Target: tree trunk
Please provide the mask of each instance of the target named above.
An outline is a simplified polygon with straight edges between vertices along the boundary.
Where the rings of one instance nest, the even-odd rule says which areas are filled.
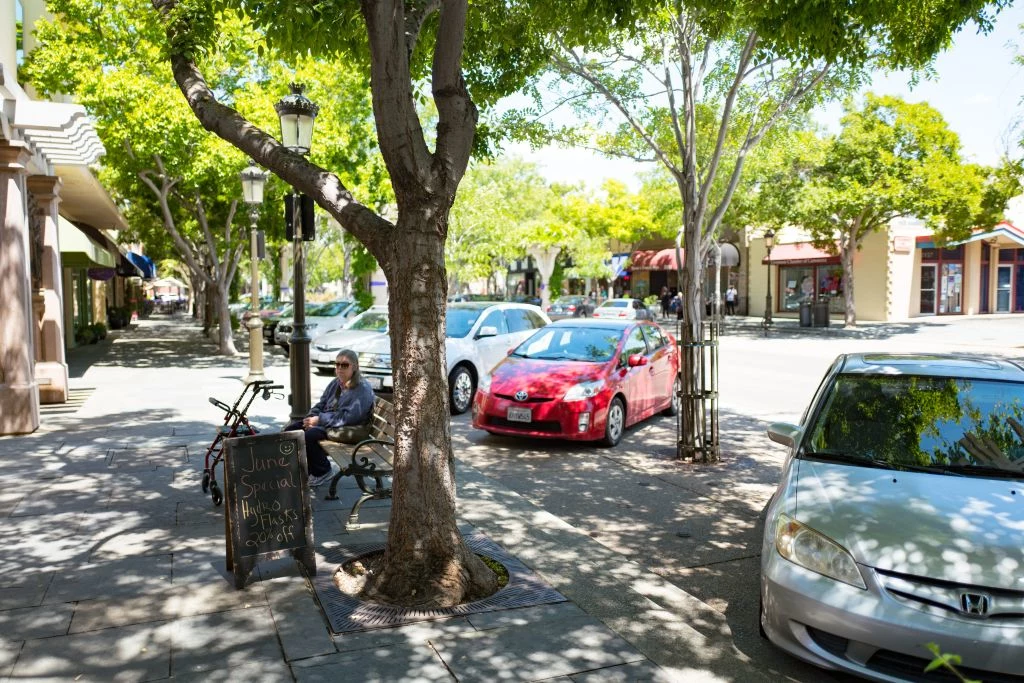
[[[218,344],[220,355],[233,356],[238,354],[234,341],[230,313],[228,306],[228,285],[220,281],[215,289],[216,309],[219,322]]]
[[[843,280],[845,311],[844,320],[845,326],[852,327],[856,326],[856,317],[854,291],[853,260],[857,245],[857,234],[861,220],[856,218],[842,235],[840,242],[840,254],[843,271],[842,280]]]
[[[381,264],[390,282],[403,284],[391,288],[389,303],[393,370],[395,374],[395,401],[402,409],[397,416],[394,487],[384,567],[369,592],[376,599],[405,606],[441,607],[452,606],[490,594],[496,589],[496,575],[465,545],[456,523],[456,506],[445,355],[445,300],[447,281],[443,257],[446,209],[430,208],[402,212],[420,219],[420,225],[405,225],[400,217],[397,227],[406,238],[391,245]]]

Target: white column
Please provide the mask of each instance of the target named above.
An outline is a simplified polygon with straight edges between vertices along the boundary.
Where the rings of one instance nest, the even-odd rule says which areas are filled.
[[[24,187],[26,165],[31,156],[26,144],[19,142],[0,142],[0,265],[0,318],[5,322],[0,328],[0,434],[20,434],[35,431],[39,425],[39,397],[34,375],[33,321],[31,303],[29,236]]]
[[[41,287],[38,293],[42,307],[39,326],[39,346],[35,371],[35,376],[40,388],[40,401],[45,404],[66,402],[68,393],[68,375],[64,342],[65,330],[63,310],[63,283],[57,224],[59,197],[61,179],[54,176],[32,175],[27,180],[27,186],[35,201],[42,238],[42,251],[40,258]]]
[[[535,260],[541,279],[540,287],[541,291],[541,307],[545,310],[550,302],[550,295],[548,285],[555,266],[555,260],[561,249],[561,246],[551,245],[542,246],[540,245],[531,245],[527,250],[527,254]]]
[[[0,0],[0,61],[3,65],[5,71],[4,78],[14,78],[16,71],[16,42],[17,32],[15,0]]]

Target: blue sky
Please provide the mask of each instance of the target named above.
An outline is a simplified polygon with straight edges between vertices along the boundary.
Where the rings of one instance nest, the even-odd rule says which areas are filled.
[[[1009,127],[1015,119],[1024,117],[1024,66],[1014,63],[1014,56],[1024,51],[1024,35],[1020,27],[1024,22],[1024,1],[1001,12],[992,32],[987,35],[978,35],[973,25],[956,36],[953,46],[937,58],[935,65],[936,76],[931,80],[922,80],[911,90],[907,74],[879,74],[867,90],[880,94],[895,95],[912,102],[926,101],[942,113],[950,127],[960,136],[965,157],[978,163],[995,164],[1005,146],[1004,140]],[[596,188],[607,177],[617,178],[637,189],[636,171],[647,167],[626,161],[606,159],[588,151],[548,148],[533,152],[525,145],[510,145],[506,151],[538,163],[548,180],[564,182],[584,182]],[[821,111],[817,117],[820,123],[830,129],[838,129],[841,107],[837,104]],[[1024,150],[1018,147],[1015,152],[1020,155]],[[1017,138],[1024,134],[1018,130]]]

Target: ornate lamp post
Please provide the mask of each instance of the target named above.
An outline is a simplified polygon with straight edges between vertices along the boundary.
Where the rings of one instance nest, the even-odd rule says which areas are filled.
[[[294,228],[293,251],[293,331],[289,341],[291,392],[291,419],[296,420],[303,418],[308,412],[311,404],[310,391],[310,369],[309,346],[311,341],[306,328],[304,292],[305,284],[303,234],[301,227],[299,196],[294,194],[292,204],[292,224]],[[310,151],[314,120],[318,112],[319,107],[303,95],[304,85],[292,83],[291,92],[274,105],[280,120],[282,145],[297,154],[306,155]]]
[[[767,277],[766,300],[764,318],[762,323],[765,331],[766,337],[768,328],[773,324],[772,317],[771,269],[771,262],[770,258],[772,249],[774,245],[774,240],[775,232],[769,229],[764,235],[764,239],[767,252]]]
[[[250,164],[240,174],[243,192],[243,198],[249,209],[251,248],[251,291],[250,310],[247,314],[245,324],[249,332],[249,374],[244,380],[246,384],[266,378],[263,371],[263,351],[262,320],[260,314],[259,279],[259,232],[256,227],[259,216],[259,208],[263,201],[263,191],[267,176],[251,159]]]

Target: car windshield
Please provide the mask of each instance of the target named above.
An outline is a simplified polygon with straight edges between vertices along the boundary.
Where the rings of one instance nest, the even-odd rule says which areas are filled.
[[[582,297],[578,296],[564,296],[559,298],[553,303],[560,304],[576,304],[581,303]]]
[[[936,377],[840,375],[812,429],[804,457],[828,459],[830,455],[847,462],[861,460],[868,465],[917,470],[921,468],[940,473],[974,476],[1005,476],[1024,479],[1024,383]]]
[[[448,308],[446,315],[446,336],[450,338],[461,338],[467,336],[476,321],[485,309],[479,308]]]
[[[548,360],[565,360],[595,362],[606,362],[613,357],[622,335],[622,330],[591,327],[581,328],[550,326],[541,329],[525,341],[513,351],[512,355],[526,358]]]
[[[337,301],[324,304],[314,315],[329,317],[336,316],[340,314],[351,305],[351,301]]]
[[[629,301],[619,300],[610,300],[601,304],[601,308],[624,307],[628,307],[630,303]]]
[[[347,328],[353,330],[365,330],[379,332],[386,332],[388,325],[388,313],[379,311],[367,311],[354,318]]]

